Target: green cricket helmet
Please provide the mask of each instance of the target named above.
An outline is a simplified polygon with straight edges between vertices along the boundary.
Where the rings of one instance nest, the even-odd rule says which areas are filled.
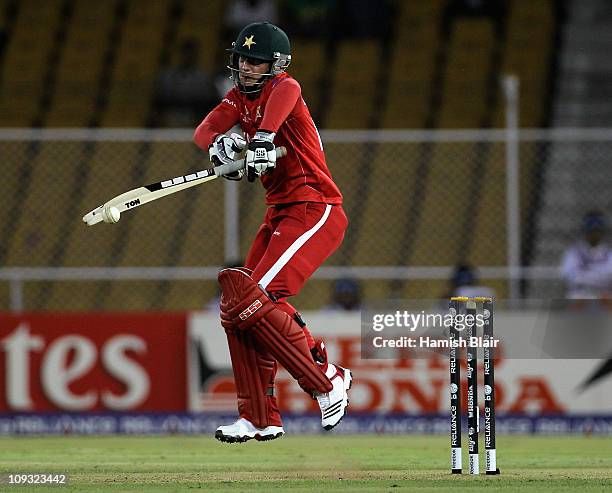
[[[268,22],[257,22],[248,25],[242,29],[229,51],[231,52],[229,68],[231,72],[230,78],[242,93],[255,93],[260,91],[264,83],[271,78],[285,71],[291,62],[291,51],[289,39],[284,31],[275,25]],[[264,74],[256,83],[246,86],[240,82],[240,72],[238,60],[241,56],[252,60],[270,63],[270,71]]]

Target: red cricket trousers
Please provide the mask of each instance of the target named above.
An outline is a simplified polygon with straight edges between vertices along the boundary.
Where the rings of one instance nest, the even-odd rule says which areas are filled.
[[[246,259],[245,266],[253,271],[252,278],[257,282],[282,305],[286,298],[298,294],[306,281],[327,258],[339,247],[342,242],[348,221],[341,205],[309,202],[270,207],[267,211],[264,220],[257,233]]]

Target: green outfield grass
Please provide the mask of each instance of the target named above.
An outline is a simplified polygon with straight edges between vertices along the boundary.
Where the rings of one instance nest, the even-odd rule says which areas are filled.
[[[448,438],[444,436],[347,436],[327,434],[312,436],[288,436],[272,442],[249,442],[245,444],[222,444],[209,437],[76,437],[0,438],[0,473],[17,472],[67,472],[71,478],[69,486],[57,487],[0,485],[1,492],[49,491],[126,492],[249,491],[334,492],[355,491],[363,492],[434,491],[470,491],[486,488],[486,491],[581,492],[608,491],[612,490],[612,439],[596,437],[498,437],[498,459],[502,476],[450,476]]]

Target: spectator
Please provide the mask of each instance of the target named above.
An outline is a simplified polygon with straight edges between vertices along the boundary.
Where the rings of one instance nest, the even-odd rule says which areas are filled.
[[[590,211],[582,218],[582,228],[583,238],[567,249],[563,256],[561,264],[561,273],[566,285],[566,298],[571,299],[608,299],[612,294],[612,248],[603,241],[606,231],[606,223],[604,215],[599,211]]]
[[[333,285],[329,304],[324,308],[331,310],[346,311],[359,310],[361,307],[361,288],[357,281],[353,279],[346,278],[337,280]]]
[[[190,38],[184,40],[180,46],[180,59],[177,66],[165,69],[159,76],[157,87],[156,101],[161,114],[161,125],[175,127],[189,127],[200,121],[203,116],[214,106],[217,100],[217,94],[212,79],[206,71],[198,67],[199,47],[197,40]]]
[[[475,270],[470,266],[466,264],[457,265],[450,281],[449,296],[482,297],[494,297],[495,293],[493,289],[479,284]]]

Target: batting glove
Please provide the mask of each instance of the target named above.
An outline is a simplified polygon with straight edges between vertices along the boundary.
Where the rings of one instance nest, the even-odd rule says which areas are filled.
[[[276,165],[276,151],[273,142],[275,133],[266,131],[258,131],[251,142],[247,145],[246,162],[247,177],[249,182],[253,182],[258,177],[273,170]]]
[[[223,134],[218,135],[209,147],[209,155],[211,163],[216,167],[225,164],[229,164],[233,162],[238,158],[238,154],[246,148],[246,141],[239,133],[232,133],[229,137]],[[244,174],[244,170],[239,170],[228,175],[224,175],[224,178],[231,180],[241,180]]]

